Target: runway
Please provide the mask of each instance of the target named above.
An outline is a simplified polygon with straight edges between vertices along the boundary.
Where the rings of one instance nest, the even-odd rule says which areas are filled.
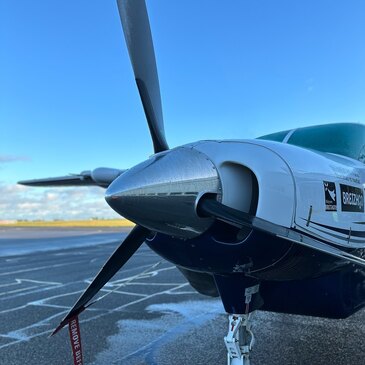
[[[102,295],[109,293],[107,297],[90,308],[80,316],[81,334],[85,365],[172,365],[226,365],[226,352],[222,337],[227,333],[226,315],[219,300],[205,297],[196,293],[173,265],[161,259],[144,244],[126,265],[102,291]],[[64,365],[73,364],[68,335],[66,328],[50,339],[49,335],[99,270],[104,262],[127,234],[126,229],[6,229],[0,228],[0,364],[15,365]],[[327,320],[316,318],[260,312],[256,314],[254,326],[256,342],[252,356],[252,365],[299,365],[306,364],[341,365],[345,364],[364,365],[365,310],[345,320]]]

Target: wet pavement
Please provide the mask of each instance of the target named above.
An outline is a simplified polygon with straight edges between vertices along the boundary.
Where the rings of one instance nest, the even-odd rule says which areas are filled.
[[[197,294],[174,266],[158,257],[144,244],[135,255],[101,292],[108,296],[90,308],[80,316],[81,332],[85,365],[128,364],[168,365],[177,364],[185,365],[226,364],[226,353],[222,337],[227,333],[227,319],[220,301]],[[0,229],[0,364],[59,365],[73,364],[67,329],[50,338],[50,334],[90,281],[127,233],[118,229],[48,229],[44,230],[34,229]],[[339,364],[363,365],[365,361],[365,311],[361,311],[346,320],[328,320],[310,317],[257,312],[254,322],[256,342],[252,357],[252,365]]]

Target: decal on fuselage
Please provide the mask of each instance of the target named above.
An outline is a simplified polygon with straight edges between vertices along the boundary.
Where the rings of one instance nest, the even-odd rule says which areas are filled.
[[[360,188],[342,184],[340,184],[341,196],[341,207],[342,211],[351,212],[364,212],[364,194],[362,189]]]
[[[337,211],[337,202],[336,191],[336,187],[334,182],[324,181],[323,180],[325,195],[325,203],[326,211]]]

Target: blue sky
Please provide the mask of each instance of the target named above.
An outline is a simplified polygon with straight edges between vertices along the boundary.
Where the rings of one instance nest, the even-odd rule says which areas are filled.
[[[201,139],[252,138],[272,132],[296,127],[333,122],[365,122],[365,70],[365,1],[294,0],[231,0],[226,2],[210,0],[147,0],[158,66],[167,139],[171,147]],[[103,190],[98,188],[66,189],[31,189],[16,187],[15,182],[22,179],[63,175],[101,166],[127,168],[147,158],[152,152],[152,146],[130,65],[115,0],[89,1],[6,0],[0,2],[0,219],[72,218],[105,217],[114,216],[103,200]]]

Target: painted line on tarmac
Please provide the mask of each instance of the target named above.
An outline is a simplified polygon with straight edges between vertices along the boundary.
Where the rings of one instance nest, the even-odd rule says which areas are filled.
[[[44,266],[33,268],[25,269],[14,271],[2,273],[0,273],[0,276],[3,276],[15,274],[28,272],[41,270],[43,269],[54,268],[72,265],[83,263],[85,262],[83,261],[74,261],[72,262],[64,263],[60,264],[56,264]]]
[[[49,334],[54,330],[49,330],[31,335],[27,335],[27,331],[50,324],[50,321],[67,313],[69,309],[69,306],[67,310],[63,310],[55,314],[30,325],[4,334],[0,334],[0,337],[15,339],[13,341],[0,346],[1,349],[23,342],[28,341],[36,337],[37,337]],[[163,295],[175,295],[180,293],[175,291],[183,288],[189,285],[188,283],[184,283],[175,286],[175,287],[163,290],[124,304],[120,306],[106,311],[80,321],[80,323],[84,323],[96,320],[110,314],[122,311],[124,309],[155,297]],[[28,303],[28,305],[41,305],[48,300],[53,299],[83,292],[82,290],[76,292],[57,295]],[[173,266],[165,269],[175,269],[175,267]],[[24,306],[20,307],[24,309]]]

